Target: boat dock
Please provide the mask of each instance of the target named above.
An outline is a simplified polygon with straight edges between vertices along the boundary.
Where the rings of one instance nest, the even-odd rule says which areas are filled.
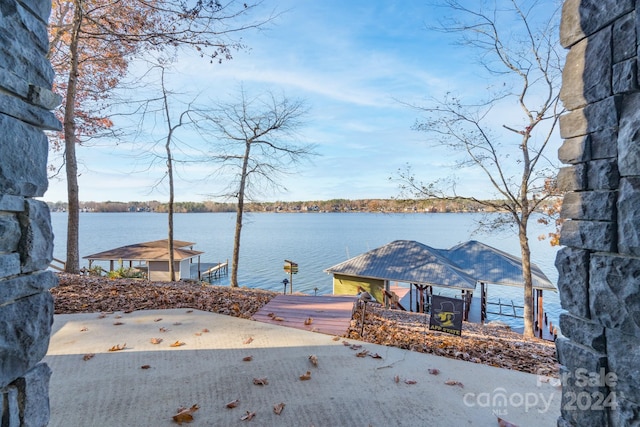
[[[192,263],[190,267],[191,269],[190,273],[192,279],[195,279],[203,281],[212,282],[228,274],[228,261],[221,263]]]

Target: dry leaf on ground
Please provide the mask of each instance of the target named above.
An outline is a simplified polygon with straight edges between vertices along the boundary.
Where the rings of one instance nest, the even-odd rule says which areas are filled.
[[[417,381],[412,379],[406,379],[403,381],[407,384],[412,385],[417,384]]]
[[[150,342],[153,344],[159,344],[164,340],[161,338],[157,338],[153,337],[155,338],[151,338]]]
[[[243,421],[249,421],[253,419],[255,417],[256,413],[254,412],[246,411],[244,415],[240,418]]]
[[[125,342],[122,346],[118,345],[118,344],[111,347],[108,351],[112,352],[124,350],[126,348],[126,344]]]
[[[190,408],[179,408],[177,412],[173,417],[174,422],[178,423],[180,426],[184,422],[193,422],[193,413],[197,411],[199,407],[196,403]]]
[[[435,368],[432,368],[428,369],[429,374],[433,375],[437,375],[441,372],[437,369]]]
[[[253,337],[249,337],[242,343],[245,344],[249,344],[254,340]]]
[[[249,355],[251,356],[247,356],[243,357],[242,361],[248,362],[253,360],[253,356]]]
[[[88,328],[86,327],[84,327],[80,329],[80,332],[84,332],[88,331]]]
[[[93,353],[88,353],[83,356],[83,360],[86,361],[87,361],[93,358],[96,355]]]
[[[178,341],[173,342],[175,343],[170,344],[170,347],[177,347],[184,346],[185,344],[185,343],[178,340]]]
[[[253,384],[256,385],[268,385],[268,381],[266,377],[262,377],[264,378],[253,378]]]
[[[273,410],[276,415],[280,415],[282,412],[285,406],[285,403],[281,402],[281,403],[274,405]]]
[[[514,424],[502,419],[498,417],[498,426],[501,427],[518,427],[518,426]]]
[[[307,318],[304,322],[304,325],[311,325],[313,323],[313,319],[311,317]]]
[[[362,358],[367,356],[369,352],[368,350],[363,350],[357,353],[356,352],[356,356]]]
[[[309,371],[307,371],[306,374],[300,375],[300,377],[299,377],[301,381],[310,380],[311,378],[311,372]]]
[[[150,369],[152,367],[149,365],[143,365],[142,364],[141,369],[146,370],[146,369]]]
[[[153,321],[155,322],[159,322],[163,320],[162,318],[157,318]]]
[[[444,384],[452,386],[458,386],[462,388],[464,388],[464,384],[459,381],[453,380],[448,380],[444,382],[446,383]]]
[[[239,405],[239,401],[238,399],[234,399],[226,404],[226,407],[231,409],[237,407]]]
[[[318,360],[317,356],[313,355],[310,355],[308,358],[310,361],[314,366],[318,366]]]
[[[164,327],[160,327],[159,330],[159,331],[165,333],[163,332],[167,332],[170,330]]]

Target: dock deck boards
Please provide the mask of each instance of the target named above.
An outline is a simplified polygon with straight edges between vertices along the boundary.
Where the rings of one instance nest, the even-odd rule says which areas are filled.
[[[344,335],[348,330],[352,316],[353,306],[358,297],[352,296],[317,296],[295,295],[277,295],[251,317],[257,321],[311,331],[340,336]],[[305,326],[305,320],[312,319],[311,324]]]

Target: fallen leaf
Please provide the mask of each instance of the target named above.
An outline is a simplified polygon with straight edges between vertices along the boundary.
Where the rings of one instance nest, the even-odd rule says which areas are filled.
[[[253,341],[253,337],[250,337],[246,339],[243,343],[244,344],[249,344]]]
[[[314,366],[318,366],[318,360],[317,356],[313,355],[310,355],[308,359],[310,360],[310,361]]]
[[[184,422],[189,422],[193,421],[193,413],[199,409],[199,405],[195,404],[190,408],[179,408],[177,414],[173,416],[173,420],[180,425]]]
[[[147,370],[145,369],[149,369],[152,367],[149,365],[143,365],[142,364],[141,369]]]
[[[122,316],[120,315],[116,315],[115,318],[118,319],[122,318]]]
[[[361,349],[362,347],[362,345],[358,344],[354,344],[350,346],[350,349],[355,350]]]
[[[369,352],[368,350],[363,350],[361,351],[357,353],[356,352],[356,356],[361,358],[366,357]]]
[[[240,419],[243,421],[249,421],[253,419],[255,417],[256,413],[254,412],[246,411],[245,415],[243,415]]]
[[[168,332],[169,330],[169,329],[162,327],[160,327],[159,330],[161,332]]]
[[[307,371],[306,374],[300,375],[300,377],[299,377],[301,381],[310,380],[311,378],[311,372],[309,371]]]
[[[432,369],[428,369],[429,374],[434,375],[439,375],[440,371],[439,370],[435,368],[430,368]]]
[[[281,317],[277,316],[272,318],[274,319],[272,320],[279,321],[284,321],[285,319]]]
[[[239,400],[237,399],[231,401],[226,404],[226,407],[231,409],[237,407],[239,404]]]
[[[122,322],[114,322],[113,325],[117,326],[125,324]]]
[[[397,374],[395,377],[394,375],[394,381],[395,383],[399,383],[400,382],[400,378]]]
[[[164,340],[161,338],[157,338],[153,337],[155,338],[151,338],[150,342],[153,344],[159,344]]]
[[[180,325],[183,323],[179,322],[174,322],[173,325],[177,325],[175,326]]]
[[[280,415],[282,412],[285,406],[285,403],[281,402],[280,404],[274,405],[273,410],[276,415]]]
[[[381,357],[378,353],[372,353],[374,354],[369,354],[369,356],[375,359],[382,359],[382,355]]]
[[[159,322],[163,320],[162,318],[157,318],[153,321],[155,322]]]
[[[268,385],[268,381],[266,377],[262,378],[253,378],[253,384],[256,385]]]
[[[96,355],[93,353],[88,353],[83,356],[83,360],[86,361],[87,361],[93,358]]]
[[[200,332],[196,332],[195,334],[196,336],[200,336],[203,334]]]
[[[187,310],[186,313],[193,313],[193,310]]]
[[[304,322],[304,325],[311,325],[313,323],[313,319],[311,317],[307,318]]]
[[[501,427],[518,427],[518,426],[514,424],[502,419],[498,417],[498,426]]]
[[[108,351],[112,352],[124,350],[126,347],[126,343],[121,346],[119,345],[115,345],[108,350]]]
[[[417,381],[412,379],[405,379],[404,381],[405,383],[410,385],[417,384]]]
[[[452,386],[458,386],[462,388],[464,388],[464,386],[460,381],[452,380],[448,380],[444,382],[446,383],[444,384]]]
[[[338,341],[342,338],[340,336],[336,336],[331,339],[334,341]]]
[[[86,327],[84,327],[80,329],[80,332],[84,332],[88,331],[88,328]]]
[[[206,333],[211,332],[206,328],[202,329],[203,334],[204,333]]]
[[[175,343],[170,344],[170,347],[179,347],[185,345],[185,343],[178,340],[179,341],[173,342]]]
[[[347,341],[344,341],[342,342],[344,346],[349,346],[352,344]]]
[[[101,314],[97,317],[100,319],[102,319],[106,317],[106,314]]]
[[[252,361],[253,357],[254,356],[249,355],[251,356],[247,356],[243,357],[243,359],[242,360],[246,362]]]

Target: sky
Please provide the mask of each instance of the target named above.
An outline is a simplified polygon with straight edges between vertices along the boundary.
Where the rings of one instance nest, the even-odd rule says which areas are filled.
[[[455,45],[456,37],[428,29],[453,12],[417,0],[391,1],[354,0],[264,0],[259,13],[266,14],[274,10],[279,14],[266,28],[241,34],[247,48],[233,53],[233,59],[219,64],[188,54],[181,54],[168,75],[168,87],[183,97],[173,105],[179,110],[181,104],[197,97],[199,103],[215,103],[236,95],[240,86],[253,95],[269,91],[304,101],[309,110],[298,133],[301,142],[313,144],[317,155],[277,179],[284,191],[266,191],[255,198],[260,201],[295,201],[343,199],[388,198],[400,196],[396,173],[409,165],[420,181],[429,182],[454,176],[459,182],[457,191],[480,197],[492,197],[490,186],[477,169],[456,169],[456,155],[439,146],[426,134],[411,129],[421,114],[407,105],[427,103],[430,98],[442,99],[448,91],[474,101],[484,96],[488,86],[501,83],[486,78],[473,52]],[[162,161],[150,166],[149,159],[139,154],[150,150],[148,141],[162,138],[163,126],[157,123],[152,130],[147,122],[143,134],[119,142],[103,140],[78,149],[80,201],[122,201],[169,200],[165,184],[157,185],[165,173]],[[176,201],[202,201],[214,199],[229,180],[214,174],[215,166],[211,164],[179,165],[176,180]],[[505,122],[511,125],[518,122],[515,105],[507,103],[494,108],[495,128],[500,129]],[[54,202],[66,200],[66,181],[54,177],[43,200]],[[182,128],[176,133],[185,150],[205,144],[201,135]],[[133,72],[140,71],[145,65],[131,66]],[[114,119],[116,126],[132,125]],[[549,0],[547,10],[551,13],[554,1]]]

